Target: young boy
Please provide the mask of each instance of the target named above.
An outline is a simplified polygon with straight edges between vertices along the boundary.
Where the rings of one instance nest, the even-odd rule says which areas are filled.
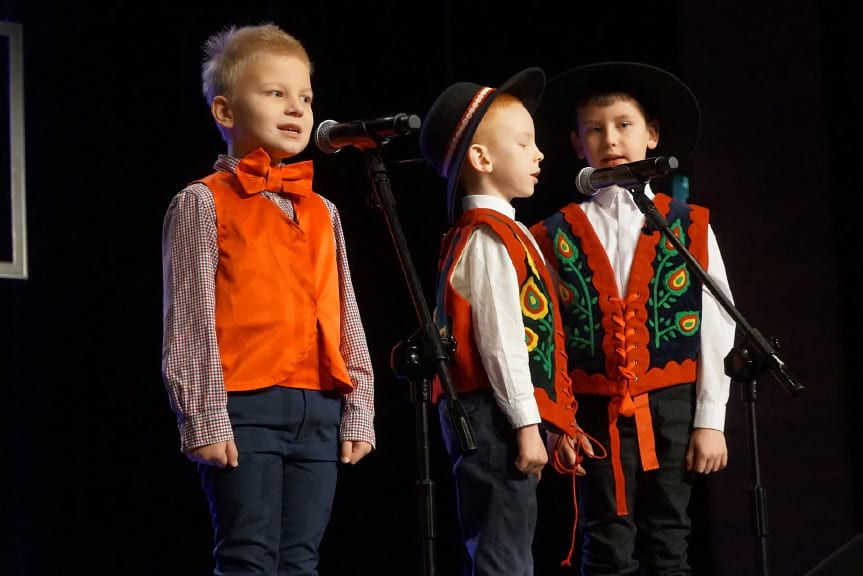
[[[723,430],[730,380],[724,374],[723,360],[734,344],[735,324],[659,231],[649,229],[629,190],[611,185],[581,203],[571,203],[530,229],[560,278],[559,294],[565,327],[569,369],[579,406],[579,422],[585,431],[610,449],[610,458],[584,461],[586,475],[578,481],[583,535],[582,574],[635,574],[640,565],[645,574],[690,574],[686,547],[691,525],[687,512],[694,473],[710,474],[726,467],[727,451]],[[675,75],[641,63],[609,62],[573,68],[550,81],[537,113],[538,137],[555,161],[575,166],[573,154],[596,170],[644,160],[649,155],[676,155],[684,163],[693,151],[700,131],[700,111],[692,93]],[[668,221],[670,227],[726,294],[730,294],[723,262],[705,208],[651,192],[649,184],[644,191]]]
[[[209,501],[215,536],[215,574],[317,574],[318,549],[331,514],[336,485],[337,463],[354,464],[370,452],[375,445],[372,367],[352,286],[339,215],[334,204],[312,191],[312,161],[283,164],[306,149],[313,127],[311,64],[302,43],[273,24],[226,29],[206,40],[202,73],[204,94],[228,150],[214,163],[215,172],[187,186],[172,199],[165,218],[163,233],[164,305],[163,376],[173,411],[177,414],[182,452],[198,465],[202,486]]]
[[[544,421],[553,435],[550,442],[555,445],[560,437],[561,462],[574,469],[575,405],[567,373],[560,317],[549,273],[526,227],[516,221],[512,200],[532,196],[543,157],[534,140],[533,111],[544,87],[544,71],[531,67],[516,74],[497,89],[463,81],[450,86],[438,96],[424,119],[419,142],[424,157],[446,180],[447,208],[451,226],[442,243],[435,316],[442,335],[453,338],[456,344],[451,372],[454,388],[467,413],[478,448],[476,453],[463,454],[444,402],[438,403],[442,433],[453,467],[461,533],[465,548],[464,575],[525,576],[533,573],[532,546],[537,511],[536,484],[549,457],[539,424]],[[437,403],[443,391],[436,380],[433,400]]]

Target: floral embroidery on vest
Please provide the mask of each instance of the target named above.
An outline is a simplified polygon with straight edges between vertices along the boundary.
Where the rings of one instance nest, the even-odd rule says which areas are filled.
[[[553,240],[553,247],[561,275],[558,291],[565,328],[567,349],[574,348],[586,350],[591,356],[596,352],[598,343],[599,325],[596,306],[598,294],[592,284],[592,273],[581,257],[581,251],[577,243],[565,229],[557,228]]]
[[[520,301],[525,333],[525,340],[529,354],[531,376],[535,386],[545,389],[551,399],[556,400],[556,393],[554,385],[554,362],[555,356],[554,333],[554,324],[556,320],[549,302],[549,292],[539,275],[533,260],[525,247],[525,261],[529,272],[526,281],[522,283],[520,290]]]
[[[691,275],[674,245],[664,237],[659,243],[654,266],[655,273],[650,282],[650,297],[648,301],[649,315],[647,322],[653,336],[653,347],[660,348],[664,342],[674,339],[679,336],[690,337],[698,333],[700,325],[700,310],[676,310],[673,315],[665,313],[689,291],[693,284]],[[685,246],[688,240],[681,221],[678,217],[669,227],[673,234]]]

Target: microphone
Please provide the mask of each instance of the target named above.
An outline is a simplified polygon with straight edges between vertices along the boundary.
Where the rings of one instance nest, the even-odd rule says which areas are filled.
[[[586,167],[580,170],[576,178],[576,186],[579,192],[586,196],[594,196],[600,189],[613,185],[624,187],[629,187],[644,183],[652,178],[660,177],[678,168],[679,163],[676,157],[672,156],[664,157],[660,156],[607,168],[597,169]]]
[[[362,149],[376,147],[381,140],[392,137],[406,135],[419,129],[421,125],[420,116],[401,113],[394,116],[375,119],[338,123],[333,120],[325,120],[320,123],[315,134],[315,144],[322,152],[330,154],[337,152],[343,147],[352,145]]]

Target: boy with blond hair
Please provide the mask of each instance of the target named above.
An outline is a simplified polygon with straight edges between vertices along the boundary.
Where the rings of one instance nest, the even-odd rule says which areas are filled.
[[[313,128],[311,62],[301,42],[272,23],[255,26],[230,27],[210,37],[205,43],[202,73],[204,95],[228,150],[217,158],[213,173],[188,185],[173,198],[166,213],[163,230],[164,320],[162,372],[172,409],[177,414],[181,451],[197,465],[211,513],[214,536],[215,575],[317,575],[319,545],[331,515],[339,463],[355,464],[375,446],[373,374],[365,336],[353,290],[339,214],[334,204],[312,190],[312,161],[284,163],[307,148]]]

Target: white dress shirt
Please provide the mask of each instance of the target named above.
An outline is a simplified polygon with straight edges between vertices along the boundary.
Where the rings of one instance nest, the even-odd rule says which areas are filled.
[[[502,240],[487,228],[481,225],[473,231],[454,267],[451,277],[453,288],[471,304],[475,338],[483,366],[487,372],[497,403],[514,429],[541,422],[532,384],[521,309],[518,278],[510,256]],[[462,205],[464,211],[476,208],[492,209],[515,220],[515,208],[502,198],[484,195],[470,195],[463,198]],[[524,225],[517,222],[534,244],[533,237]]]

